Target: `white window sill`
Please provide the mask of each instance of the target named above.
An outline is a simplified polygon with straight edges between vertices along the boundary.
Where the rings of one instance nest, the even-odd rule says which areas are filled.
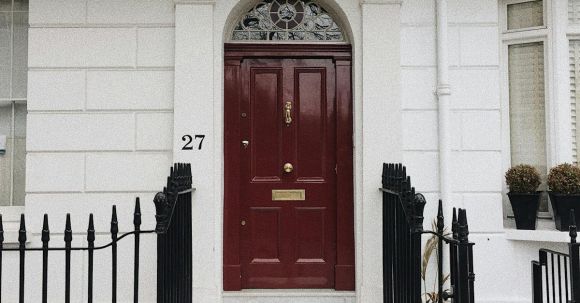
[[[504,231],[506,239],[510,240],[519,241],[544,242],[563,243],[570,243],[569,231],[558,231],[555,227],[553,219],[546,219],[538,218],[537,223],[536,230],[519,230],[515,228],[515,223],[514,219],[508,219],[504,221]]]
[[[570,242],[570,238],[568,232],[559,231],[554,229],[555,230],[526,230],[508,229],[504,229],[506,239],[510,240],[519,241],[545,242],[568,243]]]

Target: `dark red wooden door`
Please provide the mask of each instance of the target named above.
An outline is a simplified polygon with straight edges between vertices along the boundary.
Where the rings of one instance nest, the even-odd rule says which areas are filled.
[[[242,279],[242,288],[332,288],[334,284],[334,267],[336,263],[336,149],[335,70],[332,59],[247,59],[242,64],[242,90],[240,142],[242,150],[240,158],[240,227],[240,255]]]

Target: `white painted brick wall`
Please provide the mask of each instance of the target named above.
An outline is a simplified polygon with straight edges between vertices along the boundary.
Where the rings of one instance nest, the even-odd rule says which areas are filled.
[[[111,67],[134,67],[136,60],[136,32],[134,28],[29,28],[29,67]]]
[[[137,34],[138,45],[137,54],[137,66],[144,67],[152,66],[156,67],[165,66],[174,66],[174,56],[175,28],[139,28]]]
[[[174,23],[174,2],[171,0],[89,0],[87,10],[87,22],[101,24],[129,24],[138,23],[163,24]]]
[[[401,92],[402,109],[427,109],[431,110],[437,108],[437,101],[435,93],[436,89],[436,72],[435,68],[421,68],[417,69],[411,68],[403,68],[401,74],[401,83],[402,87]]]
[[[122,71],[87,71],[87,110],[113,110],[128,109],[165,110],[173,108],[173,71],[159,71],[126,70]]]
[[[27,193],[38,192],[80,192],[84,190],[85,155],[78,153],[28,153],[26,167],[26,187]]]
[[[44,71],[34,70],[28,72],[28,92],[27,107],[28,111],[49,110],[84,110],[86,89],[85,88],[85,71],[70,71],[52,70]]]
[[[450,71],[450,80],[453,86],[453,92],[451,96],[452,104],[453,108],[460,109],[469,109],[473,110],[482,109],[494,109],[499,110],[500,106],[500,82],[499,71],[496,67],[492,69],[455,69]]]
[[[499,63],[499,47],[498,43],[499,39],[499,33],[498,28],[495,24],[494,26],[484,27],[464,27],[460,29],[460,37],[461,41],[460,45],[461,55],[461,65],[484,66],[497,66]]]
[[[88,153],[86,156],[86,190],[91,192],[132,191],[149,191],[153,190],[157,191],[161,190],[166,183],[166,177],[168,174],[168,168],[172,165],[171,160],[172,156],[170,152],[162,153]]]
[[[28,114],[28,126],[27,149],[30,151],[80,151],[109,150],[133,150],[134,146],[135,120],[133,114]]]
[[[77,0],[29,0],[29,23],[33,26],[37,24],[77,24],[84,23],[86,18],[86,2]]]
[[[462,148],[465,150],[471,150],[475,151],[480,150],[490,150],[501,151],[501,119],[499,111],[479,111],[477,112],[466,112],[461,114],[462,118],[462,124],[459,129],[461,133],[462,143]]]
[[[410,26],[401,28],[401,65],[406,66],[434,66],[436,57],[435,30],[434,26]]]
[[[402,118],[403,124],[403,135],[405,139],[403,148],[407,150],[436,150],[438,147],[438,140],[437,127],[432,127],[437,125],[437,111],[405,111]]]
[[[140,113],[136,115],[136,150],[164,150],[171,151],[173,147],[172,133],[173,123],[173,113]]]

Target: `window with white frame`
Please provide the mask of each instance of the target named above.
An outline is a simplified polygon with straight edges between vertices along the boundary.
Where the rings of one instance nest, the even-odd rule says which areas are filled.
[[[571,109],[572,147],[572,155],[574,163],[578,163],[580,159],[580,75],[580,0],[569,0],[568,5],[568,19],[569,29],[568,36],[571,37],[569,41],[569,49],[570,93],[571,101],[570,105]]]
[[[0,0],[0,206],[23,206],[25,193],[26,116],[27,78],[28,0]]]
[[[527,164],[536,167],[542,176],[543,181],[540,190],[545,190],[549,159],[548,158],[548,128],[547,113],[549,108],[546,96],[546,60],[548,33],[548,23],[546,9],[548,1],[534,0],[504,0],[502,4],[501,17],[503,53],[503,65],[505,69],[507,82],[505,96],[508,102],[507,110],[509,114],[509,137],[510,165]],[[543,212],[548,212],[548,198],[545,194],[539,210]]]

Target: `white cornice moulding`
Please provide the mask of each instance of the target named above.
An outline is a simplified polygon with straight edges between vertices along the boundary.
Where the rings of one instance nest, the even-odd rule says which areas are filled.
[[[216,1],[217,0],[174,0],[174,4],[182,4],[199,5],[215,5]]]
[[[403,0],[360,0],[360,4],[363,5],[367,4],[384,5],[402,5]]]

